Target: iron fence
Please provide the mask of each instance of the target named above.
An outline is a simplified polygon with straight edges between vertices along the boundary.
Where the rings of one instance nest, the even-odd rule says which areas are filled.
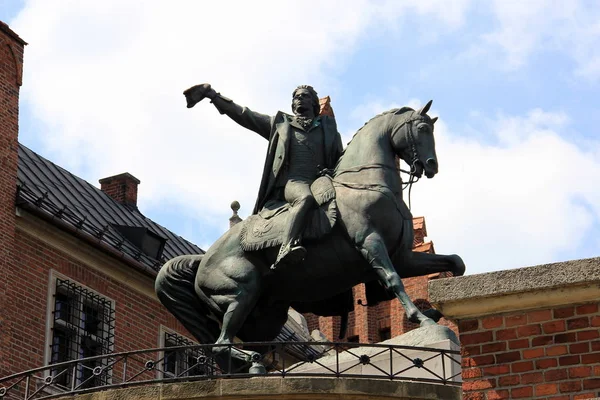
[[[0,400],[13,400],[48,399],[75,394],[147,384],[214,379],[228,379],[252,377],[257,375],[248,373],[248,368],[258,361],[252,357],[258,349],[263,355],[260,361],[267,369],[266,377],[340,377],[413,381],[461,386],[460,351],[384,344],[333,343],[323,342],[254,342],[243,344],[242,352],[247,355],[247,361],[242,362],[229,356],[230,352],[223,352],[215,356],[212,350],[216,345],[197,345],[175,346],[109,354],[53,364],[5,377],[0,379]],[[172,368],[175,360],[186,360],[184,368]],[[290,358],[289,354],[302,355],[302,360]],[[64,376],[74,377],[66,386]],[[234,347],[219,345],[220,349]]]

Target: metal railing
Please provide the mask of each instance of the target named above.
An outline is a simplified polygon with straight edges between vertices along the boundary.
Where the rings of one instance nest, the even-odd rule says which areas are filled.
[[[247,372],[254,361],[250,349],[258,350],[263,354],[261,362],[267,369],[266,377],[321,377],[385,379],[434,383],[457,386],[461,386],[460,369],[460,351],[418,347],[378,344],[311,342],[255,342],[243,344],[242,350],[249,358],[246,362],[230,358],[228,351],[217,355],[211,355],[214,344],[158,348],[110,354],[49,365],[5,377],[0,379],[0,400],[13,400],[47,399],[74,394],[149,384],[196,380],[244,378],[257,376]],[[289,353],[304,354],[303,361],[290,360]]]

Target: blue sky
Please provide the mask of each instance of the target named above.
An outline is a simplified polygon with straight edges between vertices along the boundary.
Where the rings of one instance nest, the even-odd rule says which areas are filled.
[[[139,206],[146,215],[206,249],[226,229],[232,200],[240,200],[242,218],[252,210],[267,142],[219,115],[208,102],[186,110],[182,90],[197,83],[210,82],[221,93],[260,112],[274,114],[278,109],[289,111],[291,92],[297,84],[312,84],[322,96],[329,95],[345,142],[369,117],[395,106],[419,106],[433,98],[432,114],[441,117],[435,128],[441,173],[432,180],[420,181],[413,189],[413,214],[425,216],[429,235],[438,253],[458,253],[465,259],[469,274],[600,255],[600,141],[597,128],[600,122],[600,6],[594,1],[549,2],[545,1],[436,1],[252,2],[178,2],[168,8],[160,1],[104,1],[4,0],[0,6],[0,17],[26,41],[24,84],[21,93],[20,142],[97,186],[97,179],[126,171],[140,179]]]

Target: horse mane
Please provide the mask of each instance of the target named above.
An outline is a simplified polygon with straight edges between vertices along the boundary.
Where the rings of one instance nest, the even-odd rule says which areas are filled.
[[[348,146],[349,146],[357,135],[369,124],[373,121],[382,117],[387,116],[391,114],[399,115],[407,113],[415,110],[411,108],[405,106],[400,108],[394,108],[376,115],[369,120],[356,132],[348,143],[342,154],[343,155]]]

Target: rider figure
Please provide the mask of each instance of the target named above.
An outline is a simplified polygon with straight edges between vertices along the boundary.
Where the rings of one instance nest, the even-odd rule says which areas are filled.
[[[293,116],[280,111],[273,117],[252,111],[246,107],[240,106],[213,90],[209,84],[201,84],[184,91],[189,109],[205,97],[209,98],[221,114],[225,114],[242,126],[257,133],[269,141],[267,155],[257,201],[253,213],[261,211],[269,201],[285,200],[290,204],[287,225],[283,235],[281,248],[272,269],[279,265],[297,263],[305,257],[306,250],[301,244],[301,236],[311,209],[316,207],[316,202],[309,187],[317,177],[332,170],[337,162],[343,150],[341,139],[334,118],[326,116],[319,116],[319,98],[312,86],[302,85],[294,89],[292,101]]]

